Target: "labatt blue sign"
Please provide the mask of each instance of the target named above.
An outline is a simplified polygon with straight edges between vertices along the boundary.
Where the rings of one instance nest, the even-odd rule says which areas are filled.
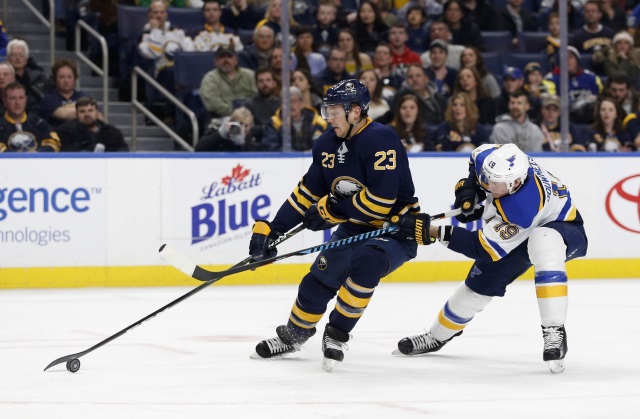
[[[237,200],[238,193],[259,187],[262,182],[261,173],[251,173],[250,169],[244,168],[240,163],[232,169],[231,174],[223,177],[219,182],[215,181],[202,188],[201,201],[210,201],[191,207],[191,214],[192,224],[191,244],[202,242],[216,236],[223,236],[237,230],[248,226],[256,219],[265,219],[269,217],[271,202],[268,195],[262,194],[255,196],[251,199]]]

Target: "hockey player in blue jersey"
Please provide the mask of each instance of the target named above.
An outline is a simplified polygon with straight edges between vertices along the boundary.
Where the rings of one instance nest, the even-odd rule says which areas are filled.
[[[338,227],[331,237],[333,241],[380,228],[389,216],[419,212],[419,204],[414,192],[414,186],[405,149],[395,132],[388,127],[371,121],[367,116],[370,97],[367,87],[358,80],[352,79],[339,82],[326,91],[320,113],[331,125],[332,129],[324,133],[314,142],[311,166],[272,220],[256,220],[250,243],[250,254],[254,260],[276,256],[276,250],[268,248],[272,242],[301,222],[309,229],[315,231]],[[282,356],[297,351],[316,331],[316,326],[327,309],[328,303],[337,295],[335,307],[331,312],[322,338],[323,368],[329,372],[337,360],[342,361],[350,333],[364,312],[380,279],[416,256],[417,246],[415,240],[398,240],[388,235],[321,252],[301,282],[287,323],[276,328],[277,337],[260,341],[252,358],[270,358]],[[427,217],[425,226],[430,225]]]
[[[564,326],[568,305],[567,292],[568,288],[565,261],[586,255],[587,241],[582,219],[572,199],[567,186],[512,144],[501,145],[487,144],[476,148],[471,155],[469,176],[457,182],[455,207],[464,209],[458,219],[464,223],[483,218],[484,228],[472,232],[460,227],[446,226],[430,226],[428,234],[424,231],[422,241],[427,243],[430,238],[457,252],[475,260],[464,283],[459,286],[443,307],[427,333],[402,339],[395,354],[415,355],[438,351],[449,341],[460,334],[470,321],[496,296],[504,296],[507,286],[533,265],[535,270],[535,284],[544,342],[543,357],[554,374],[564,371],[564,358],[567,351],[567,334]],[[415,215],[411,214],[391,219],[408,233],[415,230]],[[474,204],[486,198],[485,206],[474,210]]]

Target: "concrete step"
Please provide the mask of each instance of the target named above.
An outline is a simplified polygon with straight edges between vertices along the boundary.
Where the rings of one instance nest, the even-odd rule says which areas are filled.
[[[109,112],[112,114],[126,114],[131,115],[132,107],[130,102],[126,102],[110,101],[109,104]],[[99,106],[102,106],[102,96],[96,98]],[[138,112],[139,115],[143,115],[142,114]]]
[[[19,36],[26,40],[31,50],[32,48],[35,50],[44,50],[49,51],[50,42],[49,41],[49,35],[47,34],[11,33],[12,36]],[[59,38],[55,38],[55,45],[56,51],[65,51],[66,43],[65,39]]]
[[[164,138],[169,139],[170,137],[160,128],[156,126],[137,125],[137,135],[139,138],[141,137]],[[131,137],[132,129],[130,125],[117,126],[123,133],[124,137]]]
[[[80,80],[80,84],[82,91],[86,88],[102,88],[103,80],[102,76],[83,76],[81,73]],[[109,77],[107,81],[109,88],[114,88],[117,92],[117,78]]]
[[[138,137],[137,142],[137,152],[170,152],[174,151],[174,140],[167,138],[145,137]],[[131,139],[127,137],[125,140],[132,148]]]
[[[13,28],[21,24],[37,24],[44,27],[40,20],[25,6],[19,1],[15,0],[10,2],[14,3],[8,7],[7,12],[8,17],[7,22],[4,22],[8,33],[13,34]]]
[[[100,87],[89,87],[81,84],[79,91],[80,90],[84,92],[89,96],[94,98],[94,99],[98,100],[103,98],[103,89]],[[117,89],[110,88],[108,92],[108,97],[110,105],[112,101],[118,101],[118,93]]]
[[[26,22],[20,21],[14,18],[14,16],[8,15],[12,17],[9,19],[11,23],[7,25],[7,32],[12,35],[17,34],[32,35],[34,34],[47,35],[50,33],[50,29],[43,24],[36,20],[36,22]]]
[[[131,113],[113,113],[110,109],[109,119],[109,123],[116,126],[120,127],[127,126],[131,126],[132,118]],[[143,126],[145,122],[144,115],[138,114],[137,121],[139,126]]]

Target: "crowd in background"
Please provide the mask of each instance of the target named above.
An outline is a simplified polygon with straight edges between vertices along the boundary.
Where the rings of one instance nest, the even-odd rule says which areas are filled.
[[[368,87],[371,95],[369,118],[394,128],[409,152],[430,151],[468,151],[484,143],[514,143],[526,152],[563,151],[560,136],[559,16],[557,0],[291,0],[289,13],[291,145],[295,151],[310,151],[314,140],[330,127],[318,114],[325,89],[342,80],[356,77]],[[282,151],[282,0],[69,1],[59,0],[56,4],[67,27],[85,12],[98,13],[97,26],[116,53],[122,54],[116,11],[119,5],[141,6],[147,11],[147,21],[135,46],[133,64],[142,63],[161,85],[193,109],[205,129],[197,144],[197,151]],[[572,0],[567,3],[570,40],[568,57],[570,121],[568,143],[569,151],[640,151],[640,49],[634,46],[640,41],[640,7],[632,0]],[[20,107],[14,108],[6,102],[6,86],[15,81],[22,86],[26,97],[25,113],[41,119],[53,133],[69,132],[68,121],[81,121],[76,105],[84,93],[73,90],[77,72],[75,64],[61,59],[53,65],[51,76],[29,58],[28,44],[21,40],[12,46],[0,38],[0,55],[6,50],[7,61],[0,63],[0,87],[6,112],[0,128],[0,140],[8,150],[11,144],[2,134],[20,118]],[[184,92],[175,84],[174,57],[177,51],[215,52],[196,92]],[[166,8],[197,8],[202,14],[200,21],[186,27],[175,27]],[[525,53],[532,61],[496,68],[489,62],[498,50],[502,55]],[[166,123],[179,129],[179,114],[169,102],[157,111]],[[533,33],[545,34],[533,51],[524,36]],[[490,34],[507,33],[507,52]],[[147,88],[148,106],[164,99]],[[125,82],[129,68],[113,68]],[[93,129],[101,123],[100,110],[96,107]],[[110,150],[123,149],[127,145],[117,140]],[[13,73],[15,80],[2,74]]]

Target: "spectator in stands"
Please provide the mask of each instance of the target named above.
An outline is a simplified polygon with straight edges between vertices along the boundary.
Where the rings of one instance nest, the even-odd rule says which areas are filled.
[[[339,82],[354,77],[345,70],[346,62],[346,56],[345,52],[335,46],[330,51],[327,61],[327,67],[316,76],[317,83],[321,88],[324,94],[328,88]]]
[[[443,7],[443,19],[447,24],[452,35],[451,39],[447,41],[453,44],[468,46],[476,46],[479,50],[484,51],[485,47],[481,32],[477,23],[465,18],[461,2],[458,0],[448,0]]]
[[[382,85],[375,71],[373,70],[365,70],[359,74],[358,79],[360,81],[369,89],[370,97],[368,116],[374,121],[379,118],[390,112],[390,107],[387,101],[382,98]]]
[[[431,65],[425,69],[427,75],[438,87],[439,92],[448,98],[452,93],[457,75],[457,71],[454,69],[445,65],[448,54],[447,49],[447,44],[441,40],[436,40],[431,42],[429,49],[430,51]]]
[[[455,94],[449,99],[445,114],[445,120],[437,128],[434,135],[436,151],[445,151],[469,153],[478,146],[489,142],[491,132],[491,128],[487,126],[478,124],[479,116],[478,110],[475,104],[466,93],[459,92]]]
[[[355,34],[352,29],[344,28],[339,31],[338,36],[338,42],[337,47],[346,53],[346,60],[345,67],[346,71],[352,74],[356,74],[361,71],[373,68],[373,64],[371,59],[368,54],[361,52],[356,39]]]
[[[603,26],[611,28],[616,33],[623,30],[627,30],[627,17],[625,11],[621,8],[618,0],[600,0],[602,15],[601,22]]]
[[[15,71],[13,67],[10,63],[4,62],[0,62],[0,97],[3,99],[0,102],[0,110],[2,115],[4,115],[6,109],[4,105],[4,90],[6,86],[16,81],[15,75]]]
[[[82,97],[87,96],[84,92],[75,90],[75,85],[78,75],[77,67],[74,62],[62,59],[55,62],[52,68],[52,74],[54,82],[54,88],[43,96],[40,106],[40,110],[44,119],[55,129],[65,121],[76,119],[77,117],[75,106],[76,101]],[[98,110],[98,118],[104,120],[102,113]]]
[[[153,74],[156,81],[170,93],[175,95],[175,91],[173,59],[174,53],[180,51],[194,51],[193,41],[184,31],[173,26],[167,19],[167,7],[163,0],[153,0],[149,6],[148,15],[149,21],[145,26],[141,41],[138,46],[138,50],[141,56],[152,61],[154,68]],[[148,84],[146,91],[147,95],[147,106],[151,108],[154,101],[165,101],[157,90]],[[166,124],[172,125],[174,120],[175,106],[166,100],[163,117]],[[71,108],[68,110],[75,113],[75,109]]]
[[[213,117],[222,117],[231,115],[233,108],[233,102],[237,100],[247,100],[254,96],[257,92],[254,77],[254,71],[244,68],[238,67],[238,56],[233,48],[220,47],[216,52],[215,61],[215,69],[206,73],[202,80],[199,91],[200,97],[205,107]]]
[[[464,68],[468,67],[473,68],[477,71],[481,78],[484,86],[490,97],[494,98],[500,96],[501,90],[495,77],[485,66],[483,57],[479,50],[473,46],[465,48],[460,57],[460,68]]]
[[[412,93],[417,97],[420,108],[421,118],[423,122],[432,126],[437,125],[444,120],[444,111],[446,107],[446,98],[438,92],[437,86],[429,78],[422,67],[418,64],[410,64],[407,70],[406,80],[403,84],[402,90],[396,95],[396,99],[392,108],[397,109],[398,98],[402,98],[407,93]]]
[[[617,72],[619,73],[614,73],[607,79],[604,90],[606,95],[614,100],[620,109],[621,115],[621,119],[625,119],[628,114],[634,112],[633,103],[633,95],[629,80],[625,73]]]
[[[572,44],[581,52],[590,54],[609,46],[614,35],[614,33],[612,29],[601,24],[602,13],[602,9],[598,0],[589,0],[584,3],[583,10],[583,14],[585,23],[582,28],[573,33],[572,38]]]
[[[519,43],[519,34],[525,31],[537,31],[538,25],[535,16],[529,11],[522,8],[523,0],[508,0],[506,6],[500,10],[499,17],[499,28],[511,32],[512,36],[512,44],[514,48],[517,48]]]
[[[400,88],[405,79],[403,74],[394,70],[391,47],[385,43],[381,43],[376,48],[374,55],[374,69],[379,79],[382,86],[382,96],[387,102],[391,103],[395,95]]]
[[[254,136],[261,139],[263,129],[266,124],[275,113],[281,104],[279,96],[279,87],[272,69],[265,68],[255,71],[255,81],[257,90],[257,94],[252,97],[244,106],[253,114],[253,125],[257,132]]]
[[[301,26],[296,29],[296,42],[294,52],[297,62],[296,68],[301,68],[309,71],[314,76],[323,70],[326,66],[326,61],[323,55],[314,51],[313,44],[314,40],[313,36],[313,32],[311,28],[307,26]]]
[[[125,141],[123,134],[117,127],[106,123],[98,119],[98,108],[96,100],[90,97],[81,97],[75,104],[77,114],[77,118],[66,122],[59,126],[56,131],[59,137],[61,143],[61,147],[60,151],[67,151],[74,152],[78,151],[99,152],[104,152],[129,151],[129,148]]]
[[[391,6],[389,0],[369,0],[378,12],[380,15],[382,22],[389,28],[399,21],[398,16],[394,13],[391,12],[392,7]],[[394,3],[393,7],[395,8],[395,4],[396,0],[390,0]]]
[[[475,68],[470,67],[459,70],[454,89],[454,94],[460,92],[466,93],[475,104],[479,112],[479,124],[494,124],[496,116],[495,104],[487,91],[478,72]]]
[[[254,30],[257,24],[261,19],[260,15],[250,3],[250,0],[231,0],[227,2],[227,6],[222,9],[221,21],[224,26],[237,32],[241,30]]]
[[[280,46],[276,46],[273,50],[270,58],[268,67],[272,69],[276,78],[280,90],[282,85],[283,63],[283,51]],[[297,68],[297,60],[294,54],[290,52],[290,58],[289,62],[290,66],[289,73]]]
[[[446,62],[446,65],[457,70],[460,70],[460,57],[465,48],[464,45],[453,44],[451,41],[452,36],[447,23],[441,20],[435,20],[432,24],[429,30],[429,37],[428,44],[437,39],[447,42],[448,58]],[[426,52],[420,55],[421,60],[424,68],[428,67],[431,63],[428,50]]]
[[[0,20],[0,57],[6,56],[8,52],[7,51],[7,46],[9,42],[9,41],[8,37],[6,33],[5,26],[2,20]]]
[[[464,14],[468,19],[476,23],[481,31],[488,31],[495,30],[496,26],[496,20],[497,12],[491,5],[491,4],[484,0],[462,0],[462,6]]]
[[[327,57],[332,46],[337,44],[338,40],[338,33],[339,29],[336,23],[337,11],[337,7],[333,4],[329,2],[321,2],[318,7],[316,15],[316,22],[312,28],[314,40],[314,44],[318,52]]]
[[[390,125],[395,130],[402,142],[407,152],[412,153],[424,151],[431,151],[435,150],[434,144],[427,136],[428,129],[422,118],[422,113],[420,110],[420,101],[416,95],[411,93],[402,94],[394,107],[394,115],[393,120]]]
[[[17,81],[25,87],[27,95],[27,110],[31,113],[39,113],[38,106],[43,97],[47,87],[47,80],[43,71],[39,69],[28,66],[29,54],[29,46],[24,40],[14,39],[7,44],[7,54],[8,60],[15,70],[15,81]]]
[[[623,128],[627,133],[634,143],[636,150],[640,150],[640,95],[634,95],[633,108],[633,112],[627,115],[623,122]]]
[[[491,143],[500,144],[507,144],[512,143],[525,152],[542,152],[543,134],[539,127],[529,120],[527,113],[530,107],[527,93],[523,90],[518,90],[510,95],[509,109],[509,113],[498,117],[490,138]]]
[[[616,34],[613,38],[611,47],[601,49],[593,54],[592,58],[595,65],[601,65],[606,76],[610,78],[613,74],[621,72],[626,74],[630,81],[633,81],[635,88],[640,88],[640,49],[634,48],[634,39],[628,32],[623,31]]]
[[[362,52],[367,53],[373,53],[378,43],[384,40],[389,27],[383,21],[378,9],[368,0],[364,0],[360,4],[355,22],[352,24],[356,37],[357,42]]]
[[[189,5],[190,0],[163,0],[163,1],[167,6],[172,7],[181,8],[188,7]],[[139,6],[144,7],[151,6],[151,4],[156,0],[135,0],[136,5]]]
[[[553,12],[549,14],[548,21],[548,30],[549,34],[546,38],[546,44],[543,52],[545,52],[549,63],[550,68],[554,68],[559,65],[559,62],[556,62],[557,57],[560,46],[560,21],[559,16],[557,12]]]
[[[522,71],[516,67],[511,66],[509,67],[505,67],[502,78],[503,84],[501,95],[494,99],[494,107],[496,111],[496,115],[499,116],[509,112],[509,105],[511,100],[510,95],[515,92],[523,88],[524,82],[524,77]]]
[[[291,79],[291,85],[297,87],[303,93],[303,107],[315,108],[319,113],[322,102],[323,91],[316,85],[315,81],[311,74],[306,70],[300,69],[296,69],[293,73]]]
[[[565,151],[562,142],[561,132],[560,107],[560,98],[555,95],[543,94],[541,101],[541,121],[539,126],[543,134],[543,142],[542,147],[544,151],[561,152]],[[582,135],[575,124],[569,124],[569,130],[567,140],[567,151],[586,151],[586,147],[581,143]]]
[[[235,49],[237,53],[243,49],[242,42],[232,29],[225,27],[220,21],[222,11],[221,0],[205,0],[202,7],[205,22],[204,26],[196,30],[192,35],[194,46],[197,51],[215,51],[219,46],[223,45],[227,47],[231,44]]]
[[[543,83],[543,79],[544,75],[540,63],[536,62],[529,62],[524,69],[524,83],[523,88],[529,95],[531,102],[539,100],[542,94],[546,93],[546,87]]]
[[[408,38],[406,45],[413,51],[420,54],[426,51],[428,47],[428,26],[427,22],[428,18],[425,7],[417,5],[412,5],[408,10],[406,16],[407,28],[407,34]]]
[[[408,40],[408,36],[406,26],[401,22],[397,22],[389,31],[388,40],[389,38],[389,44],[392,50],[394,68],[403,74],[409,64],[421,64],[421,60],[419,55],[411,50],[406,44]]]
[[[613,152],[634,151],[635,147],[633,143],[633,139],[629,136],[628,132],[623,129],[623,123],[619,107],[613,98],[603,97],[598,100],[595,109],[595,121],[590,129],[585,131],[584,143],[587,144],[588,151]]]
[[[264,18],[257,23],[256,27],[268,26],[272,28],[275,35],[279,35],[281,31],[282,7],[282,0],[270,0],[268,3]],[[290,1],[289,3],[290,11],[289,9],[290,28],[294,28],[298,25],[293,19],[293,15],[291,12],[291,8],[293,1]]]
[[[586,0],[566,0],[567,6],[567,12],[568,30],[571,32],[577,30],[584,22],[582,11],[583,4]],[[541,16],[542,21],[548,21],[550,14],[559,14],[559,2],[556,0],[542,0],[540,3],[539,16]]]
[[[579,123],[591,123],[593,120],[593,110],[597,96],[602,91],[602,83],[599,77],[590,71],[581,68],[579,64],[580,54],[574,46],[568,46],[569,96],[571,116],[572,122]],[[545,75],[543,82],[549,94],[556,95],[560,92],[560,71],[558,66],[553,71]]]
[[[303,98],[302,93],[297,87],[291,85],[290,90],[291,143],[291,147],[293,151],[302,151],[306,152],[311,151],[314,142],[328,127],[327,123],[313,108],[303,107],[302,102]],[[283,144],[282,133],[283,122],[281,116],[281,110],[280,108],[267,124],[265,130],[262,141],[262,151],[282,151]]]
[[[259,148],[256,138],[253,136],[256,131],[254,128],[254,121],[252,113],[246,107],[239,107],[232,112],[230,116],[224,117],[219,120],[214,120],[202,137],[200,138],[195,147],[195,152],[224,152],[251,151]]]
[[[27,100],[25,88],[18,82],[14,82],[5,86],[3,93],[3,97],[6,107],[6,111],[4,115],[0,120],[0,152],[58,152],[60,149],[60,142],[56,134],[44,120],[32,114],[27,114],[26,110]]]
[[[275,47],[275,33],[271,27],[265,25],[260,27],[255,28],[253,38],[253,44],[246,47],[239,55],[239,60],[240,66],[255,71],[260,68],[268,67],[270,58]]]

